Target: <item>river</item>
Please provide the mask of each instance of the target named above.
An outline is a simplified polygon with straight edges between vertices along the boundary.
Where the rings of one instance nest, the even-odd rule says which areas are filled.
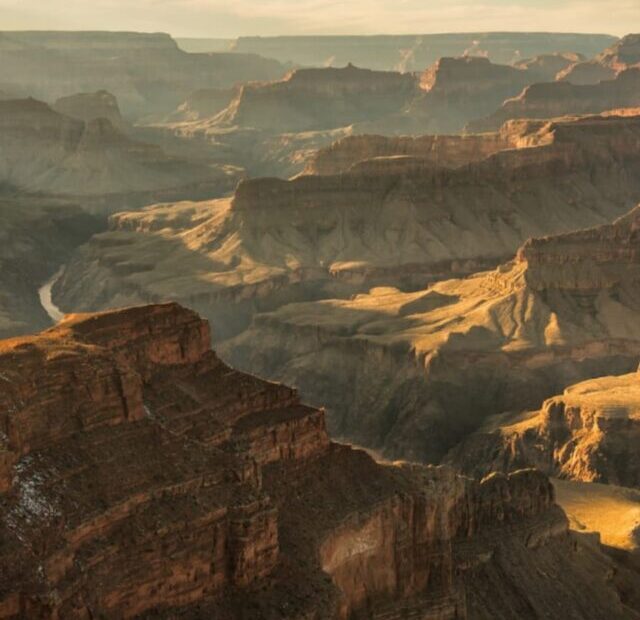
[[[64,313],[52,302],[52,289],[53,287],[64,271],[64,264],[58,270],[38,291],[40,302],[42,306],[55,325],[57,323],[64,317]]]

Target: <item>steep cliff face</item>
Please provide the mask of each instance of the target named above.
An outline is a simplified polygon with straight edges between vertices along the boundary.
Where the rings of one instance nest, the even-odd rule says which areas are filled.
[[[273,132],[295,132],[339,127],[362,121],[375,120],[402,109],[415,93],[416,83],[412,75],[393,72],[378,72],[349,65],[341,69],[303,69],[291,72],[283,81],[263,84],[247,84],[242,87],[237,97],[216,120],[217,125],[249,127],[267,129]]]
[[[126,116],[139,117],[168,114],[192,92],[200,88],[228,88],[239,81],[278,79],[286,72],[278,62],[248,54],[189,54],[180,50],[173,39],[167,34],[152,34],[117,32],[43,32],[0,32],[0,87],[23,97],[31,96],[48,101],[78,93],[106,89],[117,97]]]
[[[144,204],[164,196],[168,198],[185,197],[193,198],[220,195],[229,189],[237,178],[232,172],[222,167],[211,167],[167,156],[159,147],[133,140],[114,127],[107,118],[95,118],[86,122],[58,113],[42,102],[32,99],[0,101],[0,180],[28,191],[70,196],[84,197],[89,209],[97,210],[118,208],[125,204]]]
[[[38,336],[0,342],[0,401],[2,405],[0,463],[0,618],[174,617],[285,618],[403,618],[409,612],[428,618],[539,617],[559,607],[575,618],[633,618],[617,582],[610,579],[614,562],[567,531],[567,519],[554,502],[553,489],[545,476],[531,469],[474,482],[445,468],[379,464],[363,452],[328,442],[322,411],[301,405],[294,390],[231,370],[209,349],[209,327],[198,316],[173,303],[90,315],[74,315]]]
[[[55,103],[52,107],[56,111],[62,114],[85,122],[89,122],[99,118],[107,119],[113,127],[122,130],[126,129],[126,124],[121,115],[117,99],[110,93],[104,90],[100,90],[92,93],[80,93],[60,98]]]
[[[378,288],[349,300],[330,300],[286,306],[272,313],[257,315],[251,328],[223,346],[223,351],[236,365],[296,384],[313,403],[322,397],[328,408],[331,431],[398,457],[435,461],[480,426],[486,416],[500,412],[532,409],[577,381],[607,374],[624,374],[638,368],[638,316],[636,231],[639,210],[611,225],[525,244],[514,263],[462,280],[440,282],[423,291],[407,294],[391,288]],[[591,252],[581,245],[589,238]],[[535,251],[535,247],[549,247],[549,252]]]
[[[640,188],[637,184],[639,118],[613,118],[526,124],[512,130],[518,145],[534,145],[530,148],[507,149],[481,161],[451,170],[434,167],[426,157],[381,157],[361,162],[342,175],[302,176],[293,180],[259,179],[241,183],[233,200],[166,205],[111,217],[109,233],[97,236],[78,252],[53,292],[56,303],[66,310],[92,310],[124,304],[177,299],[215,320],[220,340],[236,334],[246,328],[256,312],[270,311],[290,302],[346,297],[381,284],[413,290],[424,287],[425,282],[492,267],[512,255],[527,238],[604,223],[622,214],[640,199]],[[446,141],[424,139],[438,149],[449,146]],[[495,145],[496,136],[489,136],[489,146]],[[439,150],[429,155],[437,159]]]
[[[621,72],[632,67],[640,67],[640,34],[629,34],[618,41],[591,60],[578,62],[568,67],[557,76],[559,80],[571,82],[573,84],[596,84],[602,81],[612,79]]]
[[[457,58],[441,58],[421,75],[420,85],[424,93],[412,102],[406,114],[413,123],[419,123],[423,131],[438,133],[452,133],[461,131],[469,120],[480,118],[492,112],[506,99],[516,96],[528,85],[536,80],[536,76],[527,70],[505,65],[494,65],[487,58],[464,56]]]
[[[166,120],[172,123],[189,121],[188,122],[201,120],[213,117],[228,107],[231,102],[238,96],[239,87],[224,89],[204,89],[198,90],[190,94]]]
[[[524,414],[497,416],[450,454],[448,459],[467,472],[481,475],[490,471],[506,471],[535,466],[553,476],[586,482],[595,482],[627,487],[640,487],[640,461],[636,447],[640,438],[640,378],[636,372],[622,376],[593,379],[567,388],[563,394],[547,400],[540,410]]]
[[[619,108],[635,108],[640,106],[640,68],[631,68],[621,72],[615,78],[588,85],[577,85],[564,81],[534,84],[528,87],[516,98],[505,101],[499,109],[487,118],[470,122],[467,127],[470,131],[489,131],[497,129],[501,124],[510,119],[521,118],[549,118],[567,115],[598,113]]]

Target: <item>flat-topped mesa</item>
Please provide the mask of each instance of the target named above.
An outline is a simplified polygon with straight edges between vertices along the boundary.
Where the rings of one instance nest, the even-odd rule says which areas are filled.
[[[282,81],[266,83],[247,84],[242,87],[237,97],[216,119],[216,123],[225,126],[253,127],[270,131],[290,132],[340,127],[361,121],[374,120],[391,113],[399,111],[415,93],[416,81],[413,75],[360,69],[350,65],[344,68],[302,69],[293,71]]]
[[[604,290],[616,287],[634,287],[640,280],[640,205],[611,224],[570,233],[528,240],[517,253],[517,260],[526,264],[526,281],[533,290],[564,289],[569,290]]]
[[[567,82],[536,83],[529,86],[517,97],[505,101],[499,109],[487,117],[468,123],[467,129],[474,132],[491,131],[496,129],[507,120],[517,118],[552,118],[566,115],[589,114],[596,114],[619,108],[634,108],[640,106],[640,68],[629,68],[619,73],[615,78],[590,85],[577,85]]]
[[[114,127],[124,128],[125,124],[121,115],[117,99],[110,93],[104,90],[100,90],[92,93],[80,93],[60,98],[53,104],[53,109],[62,114],[87,122],[100,118],[108,119]]]

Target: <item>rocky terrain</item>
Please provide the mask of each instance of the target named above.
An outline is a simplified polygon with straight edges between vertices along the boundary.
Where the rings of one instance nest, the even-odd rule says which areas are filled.
[[[91,93],[79,93],[60,98],[56,101],[52,107],[58,113],[83,121],[87,123],[97,119],[107,119],[115,128],[123,131],[127,129],[127,125],[121,114],[117,98],[107,91],[102,90]]]
[[[0,342],[0,389],[2,441],[0,456],[0,618],[152,617],[157,618],[378,618],[482,618],[551,617],[561,608],[565,618],[588,619],[638,617],[634,593],[640,585],[638,574],[609,558],[593,540],[569,533],[567,519],[554,501],[553,488],[543,474],[530,470],[473,481],[444,468],[378,464],[362,451],[328,441],[322,411],[301,404],[295,391],[230,369],[209,349],[209,327],[194,313],[171,303],[91,315],[73,315],[43,334]]]
[[[375,71],[348,65],[343,68],[303,69],[293,71],[282,81],[244,85],[226,110],[213,120],[213,126],[241,127],[268,130],[273,133],[297,132],[336,128],[359,122],[375,120],[399,111],[414,97],[417,86],[416,79],[411,74]]]
[[[323,176],[301,176],[293,180],[259,179],[242,182],[233,198],[201,203],[174,203],[112,216],[108,233],[98,235],[77,252],[54,291],[55,302],[65,310],[93,310],[122,305],[176,299],[216,321],[218,338],[229,338],[246,328],[256,312],[270,311],[287,303],[328,298],[347,298],[375,286],[390,285],[407,290],[421,289],[430,281],[490,268],[509,258],[530,237],[604,223],[623,214],[640,199],[637,170],[640,124],[638,117],[597,117],[548,123],[513,123],[512,138],[502,138],[523,148],[509,148],[482,160],[451,169],[432,166],[438,155],[430,151],[427,158],[412,156],[375,157],[351,166],[347,173]],[[447,142],[424,140],[428,144],[449,148]],[[491,149],[501,138],[487,137]]]
[[[591,60],[584,59],[580,62],[576,62],[562,71],[558,72],[557,79],[575,84],[596,84],[602,81],[613,79],[622,71],[635,67],[640,67],[640,34],[629,34]]]
[[[534,84],[525,88],[519,96],[505,101],[499,109],[486,118],[469,122],[466,129],[473,132],[493,131],[509,119],[526,118],[549,118],[566,115],[598,113],[619,108],[638,108],[640,104],[640,67],[621,71],[615,78],[588,85],[575,85],[567,81]]]
[[[280,78],[287,71],[280,63],[251,54],[233,53],[191,54],[181,50],[169,35],[119,32],[6,32],[0,32],[0,90],[6,90],[18,97],[34,97],[48,102],[80,92],[108,91],[118,98],[125,116],[135,118],[168,114],[194,91],[204,88],[228,88],[239,82],[254,80],[270,80]]]
[[[482,476],[488,472],[516,470],[525,466],[534,467],[556,477],[574,480],[640,488],[640,461],[637,450],[640,433],[640,375],[635,372],[625,375],[600,377],[570,386],[561,395],[548,399],[538,411],[512,413],[493,417],[476,433],[452,452],[449,459],[466,472]]]
[[[424,290],[408,293],[392,288],[378,288],[354,298],[294,304],[254,317],[251,328],[223,346],[224,352],[236,365],[296,384],[311,401],[327,404],[331,431],[391,456],[436,461],[482,424],[485,417],[496,413],[529,410],[578,381],[598,376],[633,372],[638,366],[639,315],[636,234],[640,209],[611,225],[525,244],[517,259],[491,272],[480,273],[465,279],[439,282]],[[626,450],[633,463],[633,422],[623,416],[610,420],[613,429],[622,424],[620,455]],[[568,436],[562,458],[573,459],[588,470],[583,452]],[[540,456],[542,462],[555,449],[551,443]],[[511,442],[506,443],[503,454],[511,455]],[[532,454],[541,450],[534,436]],[[611,481],[629,480],[620,474]],[[470,462],[484,463],[470,455]],[[486,454],[495,455],[489,446]]]
[[[222,195],[233,188],[239,177],[237,169],[227,166],[213,166],[166,155],[160,147],[133,139],[116,128],[109,119],[103,116],[83,121],[57,112],[45,103],[30,98],[0,101],[0,181],[27,191],[75,197],[89,210],[97,211],[139,206],[163,199],[202,198]],[[71,108],[86,105],[82,113],[94,117],[95,96],[78,96],[57,103],[69,112]],[[113,100],[106,96],[107,106],[113,115]]]
[[[266,57],[307,66],[343,66],[350,62],[362,67],[381,70],[420,71],[440,58],[466,55],[485,56],[495,63],[508,64],[543,54],[552,54],[558,52],[578,52],[590,58],[615,43],[617,39],[608,35],[531,33],[447,33],[443,34],[367,36],[324,36],[240,37],[235,43],[234,49],[238,52],[255,53]]]

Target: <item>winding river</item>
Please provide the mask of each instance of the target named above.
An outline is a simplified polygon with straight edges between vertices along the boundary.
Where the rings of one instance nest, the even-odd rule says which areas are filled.
[[[38,291],[40,302],[45,311],[52,320],[54,324],[58,323],[64,316],[64,313],[52,302],[52,289],[53,287],[64,271],[64,264],[56,272]]]

